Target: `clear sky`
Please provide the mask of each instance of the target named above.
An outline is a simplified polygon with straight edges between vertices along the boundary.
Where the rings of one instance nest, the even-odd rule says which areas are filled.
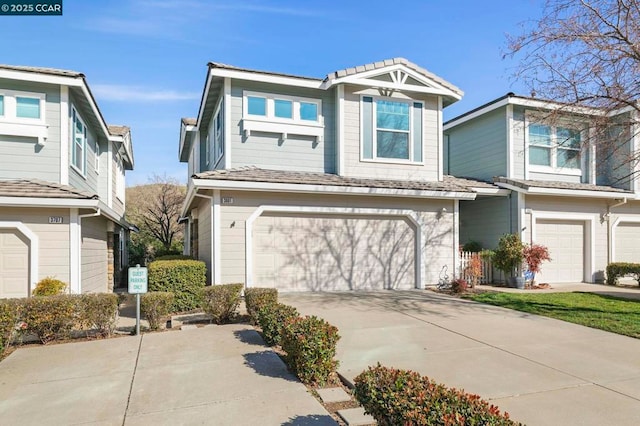
[[[0,17],[0,63],[73,69],[84,73],[106,119],[111,124],[123,124],[131,126],[136,164],[134,172],[127,172],[127,185],[146,183],[152,174],[165,174],[186,182],[186,168],[177,158],[180,116],[196,116],[209,60],[243,67],[316,77],[323,77],[331,71],[394,57],[402,56],[460,87],[465,93],[463,99],[443,111],[446,120],[511,91],[523,93],[522,87],[510,78],[515,61],[502,58],[506,34],[520,33],[520,24],[541,14],[542,0],[415,0],[411,1],[347,0],[337,1],[291,0],[63,0],[63,16]]]

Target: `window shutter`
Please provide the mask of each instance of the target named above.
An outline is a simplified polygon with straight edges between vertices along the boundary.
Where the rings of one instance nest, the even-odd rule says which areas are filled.
[[[363,151],[362,156],[365,159],[373,159],[373,97],[362,97],[362,104],[362,127],[363,125],[362,133],[363,137],[362,146]]]
[[[423,129],[423,107],[422,103],[415,102],[413,105],[413,126],[412,130],[413,134],[413,161],[418,162],[422,162],[422,149],[423,143],[422,139]]]

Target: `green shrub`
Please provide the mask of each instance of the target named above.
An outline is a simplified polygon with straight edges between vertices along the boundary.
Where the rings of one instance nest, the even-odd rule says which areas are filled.
[[[58,280],[52,277],[46,277],[38,282],[36,286],[32,292],[33,296],[51,296],[56,295],[63,294],[67,286],[67,284],[60,280]]]
[[[79,296],[75,295],[56,295],[52,296],[33,297],[24,299],[24,311],[22,316],[22,320],[26,325],[23,331],[27,334],[34,334],[44,345],[56,339],[69,337],[70,332],[78,322],[78,314]]]
[[[524,259],[523,251],[524,246],[518,234],[505,234],[500,238],[498,246],[495,250],[492,260],[495,268],[505,273],[505,277],[514,276],[517,268],[521,266]]]
[[[23,299],[0,299],[0,359],[7,347],[12,343],[23,309]]]
[[[111,293],[92,293],[81,295],[79,301],[79,309],[80,323],[83,329],[96,329],[99,335],[106,337],[110,337],[115,330],[118,316],[118,305],[119,300],[118,295]]]
[[[477,253],[482,251],[482,245],[480,242],[474,241],[469,241],[463,245],[462,250],[462,251],[469,252]]]
[[[274,288],[265,288],[254,287],[245,289],[244,295],[246,308],[253,324],[256,324],[258,319],[258,313],[261,307],[267,304],[276,304],[278,301],[278,290]]]
[[[179,254],[165,254],[167,255],[157,256],[154,261],[167,260],[194,260],[193,257],[187,255]]]
[[[236,313],[241,300],[241,293],[245,284],[226,284],[224,285],[215,285],[206,287],[203,292],[203,297],[202,308],[206,313],[212,317],[212,321],[218,324],[228,323]]]
[[[148,269],[148,283],[149,291],[158,292],[172,292],[175,296],[172,308],[172,312],[181,312],[193,310],[200,307],[202,300],[202,290],[204,289],[206,280],[206,267],[204,262],[193,260],[158,260],[150,263]]]
[[[269,346],[281,345],[283,329],[284,325],[289,321],[300,316],[295,307],[279,303],[267,303],[260,308],[257,315],[258,319],[257,323],[260,327],[265,341]]]
[[[474,395],[456,389],[448,388],[414,372],[384,367],[379,364],[375,367],[370,367],[354,379],[354,395],[366,412],[372,415],[380,426],[388,426],[405,424],[418,425],[486,425],[505,426],[518,424],[509,419],[508,413],[501,414],[499,409]]]
[[[282,348],[286,353],[285,361],[303,383],[323,385],[332,373],[336,370],[338,363],[335,359],[336,347],[339,336],[337,328],[323,320],[314,316],[292,318],[286,322],[282,331]]]
[[[606,283],[609,285],[616,285],[620,277],[627,275],[632,275],[640,286],[640,263],[635,263],[615,262],[607,265],[606,272]]]
[[[141,312],[147,320],[151,330],[156,330],[160,329],[162,325],[168,318],[172,312],[172,307],[174,304],[175,295],[171,292],[152,291],[141,295]]]

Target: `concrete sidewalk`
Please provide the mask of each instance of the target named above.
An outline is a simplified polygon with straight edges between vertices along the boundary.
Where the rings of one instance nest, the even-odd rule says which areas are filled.
[[[350,381],[368,366],[381,362],[385,366],[415,370],[444,384],[476,393],[510,413],[512,418],[530,425],[637,425],[640,421],[640,340],[543,317],[477,303],[427,291],[387,291],[371,293],[358,292],[348,293],[293,294],[281,295],[281,302],[296,306],[301,313],[316,315],[337,326],[342,337],[338,344],[339,372]]]
[[[0,363],[0,423],[7,425],[60,425],[83,424],[118,425],[189,425],[194,424],[249,425],[261,424],[270,425],[332,425],[336,423],[305,387],[290,373],[277,355],[264,345],[259,335],[248,325],[226,325],[157,333],[95,341],[63,344],[19,349]]]

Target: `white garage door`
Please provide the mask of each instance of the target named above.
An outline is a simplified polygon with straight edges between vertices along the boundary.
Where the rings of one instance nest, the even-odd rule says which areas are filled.
[[[0,298],[10,298],[27,297],[29,290],[29,256],[28,241],[14,230],[0,230]]]
[[[265,215],[256,220],[253,230],[254,286],[273,287],[290,291],[370,290],[375,289],[406,289],[415,288],[415,230],[406,220],[367,216],[305,215]]]
[[[543,283],[582,282],[584,278],[584,222],[552,220],[537,220],[536,225],[536,242],[547,246],[552,260],[542,264],[541,271],[536,277],[536,282]]]
[[[615,229],[615,253],[614,262],[625,262],[640,263],[640,223],[623,223],[625,222],[619,224]]]

